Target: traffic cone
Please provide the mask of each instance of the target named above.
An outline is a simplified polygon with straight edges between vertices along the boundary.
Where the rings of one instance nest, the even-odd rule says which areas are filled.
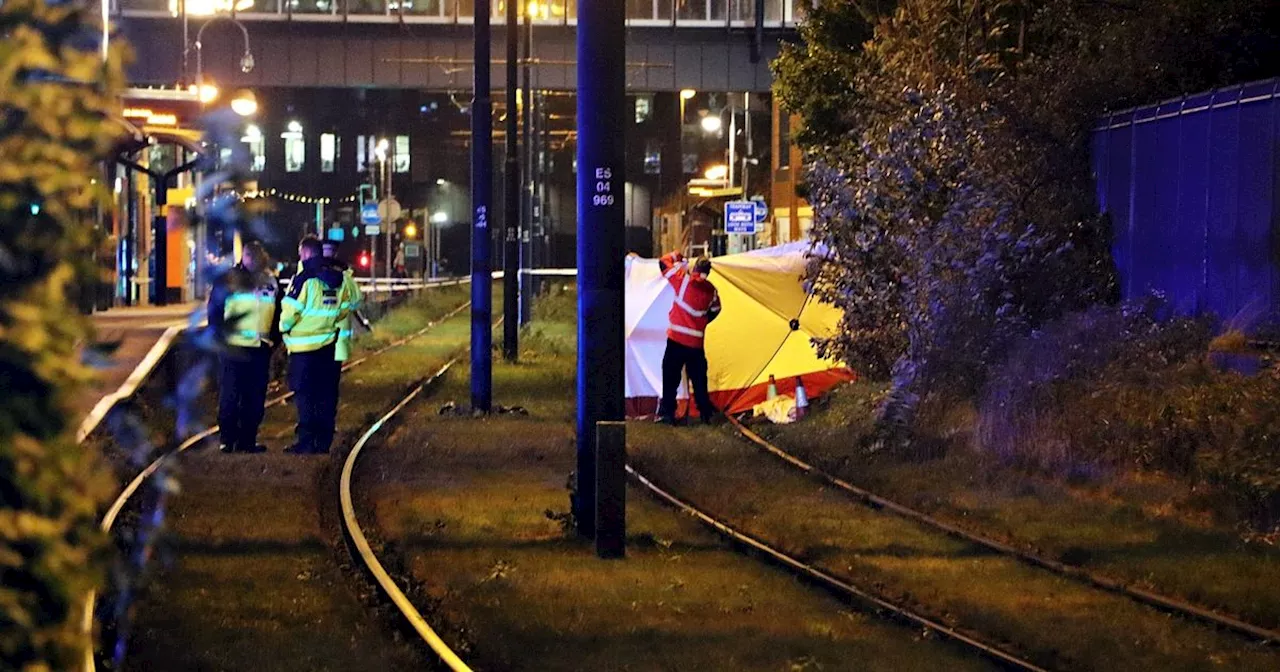
[[[801,419],[806,415],[809,404],[807,393],[803,385],[801,378],[797,375],[796,380],[795,400],[796,398],[796,415],[797,419]]]
[[[769,378],[767,392],[767,400],[774,400],[778,395],[777,384],[774,376],[770,374]]]

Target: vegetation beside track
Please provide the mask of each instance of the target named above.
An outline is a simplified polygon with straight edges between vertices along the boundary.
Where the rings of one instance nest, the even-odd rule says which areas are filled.
[[[295,410],[286,404],[269,410],[259,438],[271,448],[265,455],[224,455],[209,446],[183,456],[178,480],[183,491],[173,501],[168,518],[167,560],[138,606],[129,669],[224,669],[283,670],[418,669],[424,664],[416,648],[399,641],[373,617],[362,584],[344,570],[346,551],[326,509],[337,496],[330,477],[332,458],[291,456],[279,452],[291,441]],[[344,374],[335,453],[343,453],[345,438],[357,433],[401,391],[466,344],[468,321],[465,311],[422,337],[386,352]],[[417,331],[467,300],[467,288],[434,289],[384,317],[369,335],[358,338],[356,357]]]
[[[506,414],[478,420],[437,413],[450,400],[464,405],[469,396],[467,367],[454,368],[431,399],[410,407],[387,440],[370,448],[357,467],[356,484],[371,511],[360,518],[378,529],[382,555],[416,583],[419,607],[469,663],[482,670],[725,669],[743,670],[924,669],[984,669],[986,663],[948,645],[863,613],[815,591],[775,569],[739,555],[696,523],[653,502],[639,490],[628,490],[628,557],[619,561],[596,560],[591,546],[555,519],[569,508],[565,480],[574,465],[573,427],[575,351],[571,292],[540,302],[536,322],[523,333],[520,364],[494,363],[495,404],[524,407],[530,415]]]
[[[972,629],[1050,669],[1208,669],[1224,664],[1230,669],[1274,670],[1280,662],[1280,652],[1164,613],[991,553],[903,519],[863,507],[836,490],[818,485],[805,475],[720,428],[672,429],[639,425],[630,440],[632,459],[637,468],[709,511],[751,533],[825,569],[959,627]]]
[[[968,434],[954,429],[967,421],[964,417],[942,418],[929,439],[942,447],[928,455],[868,455],[854,448],[871,429],[873,408],[883,388],[869,382],[843,387],[819,403],[806,421],[790,426],[760,426],[755,429],[782,448],[839,477],[951,523],[1071,565],[1199,604],[1268,628],[1280,626],[1280,548],[1242,533],[1238,526],[1218,520],[1193,500],[1194,494],[1181,479],[1150,472],[1120,472],[1101,478],[1068,482],[1010,466],[970,448]]]

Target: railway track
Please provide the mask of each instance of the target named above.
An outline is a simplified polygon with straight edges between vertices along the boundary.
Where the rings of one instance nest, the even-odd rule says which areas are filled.
[[[344,462],[339,481],[339,492],[343,530],[351,548],[354,557],[374,580],[382,593],[396,608],[404,619],[423,641],[439,658],[444,665],[454,672],[471,672],[471,668],[439,636],[388,573],[372,548],[357,516],[352,493],[352,481],[356,463],[371,439],[409,405],[450,370],[460,358],[455,357],[430,376],[417,384],[393,407],[365,430],[352,448]]]
[[[741,552],[751,553],[783,568],[837,596],[866,606],[878,615],[884,615],[912,626],[923,628],[988,659],[1002,668],[1030,672],[1048,672],[1046,668],[1040,666],[1005,647],[987,640],[980,634],[953,627],[879,595],[874,591],[803,560],[759,538],[742,531],[728,522],[704,510],[645,475],[629,463],[625,469],[633,480],[660,501],[693,518],[730,540]]]
[[[728,416],[731,425],[738,435],[785,463],[809,475],[821,483],[833,487],[873,510],[888,512],[946,534],[957,539],[1080,583],[1122,596],[1169,613],[1224,629],[1258,641],[1272,644],[1280,643],[1280,633],[1204,607],[1134,586],[1041,556],[940,520],[925,513],[855,485],[835,476],[783,449],[752,431],[733,416]]]
[[[120,515],[145,482],[170,461],[177,459],[184,453],[201,445],[220,430],[216,424],[189,437],[170,450],[157,457],[128,482],[104,514],[100,526],[104,533],[111,533]],[[414,332],[393,341],[367,354],[346,362],[342,368],[343,372],[356,368],[385,353],[422,337],[468,308],[472,304],[466,301]],[[87,597],[82,627],[85,633],[91,635],[93,628],[94,605],[97,595],[91,592]],[[266,409],[284,404],[295,395],[292,391],[271,397],[265,404]],[[86,654],[84,669],[93,672],[96,668],[95,654],[91,651]]]

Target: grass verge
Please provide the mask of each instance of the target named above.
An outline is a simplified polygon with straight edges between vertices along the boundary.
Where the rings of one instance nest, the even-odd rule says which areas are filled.
[[[971,530],[1036,551],[1048,557],[1228,613],[1265,627],[1280,628],[1280,547],[1251,542],[1234,527],[1223,525],[1208,515],[1198,515],[1186,498],[1186,486],[1158,474],[1126,472],[1095,482],[1065,483],[1027,473],[974,453],[954,437],[945,455],[933,460],[906,460],[890,455],[868,456],[857,452],[858,438],[869,430],[873,403],[880,391],[876,385],[861,383],[841,388],[824,401],[803,424],[758,427],[762,435],[794,454],[854,483]]]
[[[630,490],[628,558],[605,562],[558,520],[568,508],[567,477],[574,465],[573,416],[574,343],[564,320],[545,320],[525,332],[520,364],[494,363],[495,404],[526,407],[530,415],[495,416],[479,420],[438,415],[435,410],[447,401],[468,398],[466,367],[452,371],[431,402],[416,405],[386,440],[362,458],[355,484],[365,492],[365,519],[376,525],[384,553],[419,585],[418,603],[470,663],[483,670],[663,670],[984,669],[986,663],[950,646],[858,612],[769,567],[734,553],[709,531]]]

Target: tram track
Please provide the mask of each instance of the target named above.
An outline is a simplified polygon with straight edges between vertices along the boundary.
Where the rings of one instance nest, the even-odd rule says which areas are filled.
[[[348,542],[353,558],[361,564],[363,569],[375,582],[383,596],[393,604],[403,619],[448,669],[454,672],[471,672],[471,668],[462,659],[440,636],[430,625],[389,573],[373,549],[356,512],[352,488],[352,482],[356,464],[369,442],[405,408],[437,382],[460,360],[455,356],[429,377],[419,382],[387,412],[365,430],[347,455],[339,479],[339,494],[343,533]]]
[[[170,461],[177,459],[184,453],[200,447],[220,430],[217,425],[213,425],[187,438],[171,449],[154,458],[151,462],[127,483],[103,516],[100,526],[104,533],[111,534],[121,514],[130,503],[143,484]],[[344,364],[342,372],[349,371],[426,335],[442,324],[455,317],[471,306],[470,301],[465,301],[434,320],[429,321],[425,326]],[[92,635],[96,594],[92,591],[87,597],[82,628],[86,633]],[[287,403],[295,394],[291,391],[271,397],[263,406],[267,409]],[[84,668],[90,672],[96,669],[95,653],[87,652]]]
[[[1008,648],[985,639],[981,634],[950,626],[906,606],[881,596],[874,591],[803,560],[769,543],[734,526],[720,517],[701,508],[684,497],[659,484],[629,463],[625,469],[634,482],[641,486],[652,496],[678,511],[692,517],[729,540],[742,552],[753,555],[787,570],[823,589],[844,599],[863,604],[878,615],[884,615],[909,625],[923,628],[988,659],[1002,668],[1030,672],[1049,672],[1046,668],[1040,666]]]
[[[1193,661],[1238,664],[1240,669],[1274,669],[1275,650],[1265,630],[1179,613],[1020,557],[1019,550],[949,525],[835,478],[773,445],[772,458],[741,439],[769,443],[735,421],[738,438],[716,429],[678,430],[638,425],[630,443],[628,473],[652,496],[708,526],[752,556],[778,566],[823,589],[973,650],[999,665],[1015,669],[1092,669],[1131,658],[1131,665],[1181,666]]]
[[[836,489],[873,510],[887,512],[951,536],[956,539],[1017,560],[1025,564],[1086,585],[1131,599],[1137,602],[1179,616],[1236,633],[1244,637],[1270,644],[1280,643],[1280,633],[1207,608],[1141,588],[1042,556],[946,522],[842,479],[796,456],[764,438],[730,415],[729,422],[737,435],[788,465],[810,476],[818,482]]]

